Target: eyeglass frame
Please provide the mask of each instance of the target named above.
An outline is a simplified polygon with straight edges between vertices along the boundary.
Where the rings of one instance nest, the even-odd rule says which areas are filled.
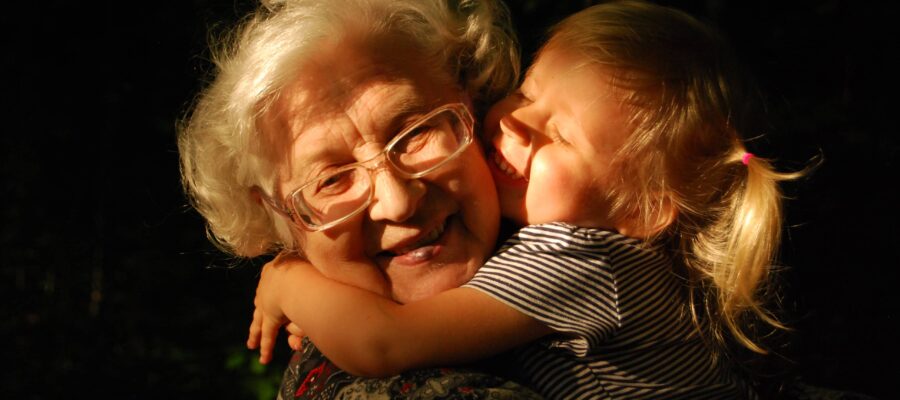
[[[294,189],[283,199],[283,204],[290,204],[290,209],[278,203],[256,185],[250,190],[256,194],[271,208],[277,213],[286,218],[294,225],[306,231],[317,232],[326,230],[345,222],[361,213],[371,205],[375,190],[374,172],[384,165],[389,165],[392,171],[405,179],[418,179],[446,165],[457,158],[469,147],[474,140],[474,119],[465,103],[449,103],[434,109],[405,128],[391,139],[378,154],[368,159],[343,166],[332,172],[318,176],[305,182]],[[299,193],[308,186],[319,181],[325,176],[333,176],[348,170],[360,167],[366,169],[369,180],[369,192],[366,200],[355,210],[342,217],[328,223],[313,226],[302,219],[296,209],[293,197]],[[422,171],[414,173],[409,173],[399,168],[387,154],[402,139],[426,121],[445,111],[449,111],[455,114],[464,125],[463,141],[457,150],[440,162]],[[380,160],[372,166],[366,166],[376,160]]]

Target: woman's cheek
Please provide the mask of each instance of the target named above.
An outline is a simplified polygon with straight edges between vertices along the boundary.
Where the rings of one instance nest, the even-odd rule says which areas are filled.
[[[499,228],[500,211],[497,191],[480,147],[473,146],[468,153],[468,157],[464,160],[466,169],[465,178],[459,182],[460,186],[459,190],[466,190],[469,194],[463,197],[459,206],[466,211],[467,224],[472,226],[475,234],[483,244],[486,255],[494,247]]]
[[[362,230],[357,224],[347,223],[343,231],[334,229],[324,232],[307,233],[303,239],[306,243],[304,251],[309,261],[326,277],[385,296],[390,295],[390,289],[380,269],[365,254],[365,240],[362,234]],[[355,229],[345,229],[355,227]]]

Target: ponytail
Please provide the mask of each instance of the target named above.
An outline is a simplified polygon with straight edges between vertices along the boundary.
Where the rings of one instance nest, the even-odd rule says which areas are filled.
[[[610,162],[615,173],[607,194],[611,203],[608,218],[641,235],[650,244],[665,244],[672,250],[676,267],[688,278],[688,308],[701,335],[723,348],[732,341],[760,354],[767,352],[758,339],[759,327],[786,328],[766,307],[771,293],[770,276],[781,233],[782,209],[779,183],[803,176],[810,168],[794,173],[778,173],[769,161],[747,154],[742,136],[760,131],[759,91],[743,72],[724,38],[713,29],[684,12],[640,1],[615,1],[592,7],[567,18],[555,28],[545,48],[555,46],[578,51],[611,75],[611,81],[621,99],[632,132]]]
[[[764,295],[780,240],[782,225],[782,196],[779,186],[780,182],[797,178],[804,172],[782,173],[775,171],[770,162],[741,151],[734,153],[726,162],[732,173],[731,189],[723,195],[718,205],[709,204],[710,208],[720,210],[710,221],[705,233],[699,232],[690,242],[687,264],[700,274],[699,286],[703,288],[707,315],[719,317],[709,319],[710,331],[718,341],[724,341],[723,335],[726,328],[733,340],[758,354],[767,352],[754,338],[753,332],[748,332],[748,321],[756,320],[775,328],[786,328],[766,307]]]

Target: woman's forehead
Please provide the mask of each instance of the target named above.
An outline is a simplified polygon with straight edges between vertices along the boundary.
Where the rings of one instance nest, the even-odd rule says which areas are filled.
[[[445,78],[414,69],[376,63],[372,64],[358,64],[354,69],[340,68],[346,73],[328,78],[325,74],[304,74],[284,90],[264,118],[264,134],[270,138],[281,181],[287,186],[301,184],[328,166],[350,163],[358,160],[372,149],[379,149],[406,125],[435,108],[446,103],[460,101],[460,91]]]
[[[303,133],[305,127],[314,126],[317,122],[330,123],[330,118],[346,116],[353,120],[361,134],[383,130],[395,115],[433,108],[447,102],[459,100],[450,98],[459,96],[454,80],[449,78],[446,73],[430,68],[423,68],[423,58],[414,50],[402,45],[384,46],[348,41],[342,41],[322,50],[301,67],[295,79],[282,90],[271,115],[286,122],[286,127],[293,136]]]
[[[270,134],[278,135],[289,141],[321,140],[320,136],[357,136],[362,140],[369,142],[385,142],[411,118],[424,114],[436,107],[452,100],[444,93],[432,90],[415,81],[407,79],[372,79],[364,82],[360,82],[353,88],[338,89],[334,88],[323,96],[315,93],[301,91],[286,93],[274,106],[268,114]]]

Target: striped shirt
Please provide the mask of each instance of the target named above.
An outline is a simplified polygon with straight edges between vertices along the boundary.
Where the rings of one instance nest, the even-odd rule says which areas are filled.
[[[466,286],[476,288],[547,325],[558,333],[518,349],[516,355],[534,387],[549,399],[733,399],[752,397],[742,381],[721,363],[712,363],[712,355],[700,339],[686,311],[684,285],[672,271],[670,259],[657,249],[651,248],[639,240],[601,229],[578,227],[562,223],[527,226],[511,237]]]

